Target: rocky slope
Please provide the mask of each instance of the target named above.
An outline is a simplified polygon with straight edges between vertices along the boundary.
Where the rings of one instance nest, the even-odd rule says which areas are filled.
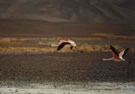
[[[30,19],[43,20],[50,22],[73,21],[74,22],[96,22],[115,23],[135,23],[135,17],[134,19],[135,13],[135,0],[1,0],[0,3],[0,18],[19,18]]]

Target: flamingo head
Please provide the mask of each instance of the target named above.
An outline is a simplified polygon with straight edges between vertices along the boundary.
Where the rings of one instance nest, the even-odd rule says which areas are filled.
[[[125,59],[124,58],[120,56],[119,58],[123,61],[125,61]]]
[[[74,47],[78,46],[77,45],[74,41],[70,40],[67,41],[71,43],[70,44]]]

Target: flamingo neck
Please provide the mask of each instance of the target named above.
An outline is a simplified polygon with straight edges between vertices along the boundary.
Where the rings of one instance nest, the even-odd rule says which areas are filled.
[[[103,58],[103,61],[108,61],[113,60],[113,58]]]
[[[50,46],[52,47],[57,47],[59,46],[54,44],[52,45]]]

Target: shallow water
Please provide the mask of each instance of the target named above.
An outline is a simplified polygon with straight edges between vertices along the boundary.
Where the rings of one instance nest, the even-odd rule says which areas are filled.
[[[135,92],[135,82],[126,83],[106,82],[99,82],[101,83],[94,82],[96,83],[92,82],[84,83],[80,82],[74,83],[76,82],[72,83],[51,83],[47,82],[47,83],[38,84],[38,83],[27,84],[23,84],[22,86],[22,84],[18,86],[19,85],[1,85],[0,88],[0,93],[3,94],[134,94]]]

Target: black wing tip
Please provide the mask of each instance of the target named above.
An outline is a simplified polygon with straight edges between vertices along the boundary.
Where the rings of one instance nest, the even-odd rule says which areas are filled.
[[[115,46],[110,45],[110,49],[115,50],[113,49],[117,50],[113,47]]]
[[[126,50],[129,50],[131,48],[126,48]]]
[[[126,48],[124,53],[123,55],[124,57],[127,53],[129,49],[130,48]]]
[[[57,51],[61,50],[67,43],[63,43],[59,45],[57,49]]]
[[[110,48],[114,48],[111,44],[110,47]]]
[[[130,48],[129,48],[124,49],[128,52]]]
[[[61,50],[57,48],[57,51]]]
[[[129,48],[126,48],[125,50],[126,54],[129,50]]]
[[[57,51],[61,50],[62,48],[59,46],[58,45]]]
[[[111,45],[110,44],[110,48],[115,55],[119,56],[119,55],[116,49]]]

